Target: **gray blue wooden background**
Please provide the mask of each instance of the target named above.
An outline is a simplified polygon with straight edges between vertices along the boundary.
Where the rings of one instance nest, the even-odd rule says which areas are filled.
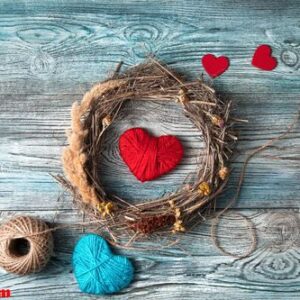
[[[83,94],[91,85],[105,78],[122,59],[125,68],[141,62],[150,53],[154,53],[159,59],[184,72],[190,78],[200,77],[203,71],[200,61],[202,55],[209,52],[230,57],[231,67],[226,73],[213,81],[214,88],[224,97],[233,100],[236,116],[249,120],[248,124],[238,125],[240,139],[234,160],[232,177],[227,191],[217,204],[222,208],[233,193],[246,153],[284,131],[299,110],[300,102],[299,70],[300,64],[300,1],[240,0],[166,1],[126,0],[106,1],[60,0],[53,1],[31,0],[16,1],[1,0],[0,8],[0,220],[23,214],[38,216],[55,223],[76,223],[83,217],[72,208],[72,201],[49,174],[61,173],[60,154],[66,142],[64,133],[70,122],[70,108],[73,101],[80,100]],[[299,123],[293,133],[253,159],[249,167],[240,199],[233,209],[249,217],[257,227],[258,247],[250,257],[238,259],[222,255],[212,244],[209,233],[210,221],[206,221],[182,237],[180,244],[172,248],[149,252],[135,251],[117,251],[128,255],[135,262],[136,276],[133,285],[111,299],[300,299],[300,220],[299,216],[300,194],[300,131]],[[103,155],[103,179],[108,190],[129,199],[152,198],[177,188],[187,175],[196,169],[196,158],[201,143],[196,132],[177,106],[148,103],[142,106],[128,105],[123,113],[128,117],[111,128]],[[175,171],[159,180],[141,185],[129,173],[120,159],[116,145],[120,131],[133,126],[144,126],[155,134],[171,133],[180,137],[187,152],[182,163]],[[0,288],[10,288],[15,299],[96,299],[80,293],[72,274],[70,259],[74,244],[82,232],[65,228],[55,233],[55,255],[44,272],[26,277],[19,277],[0,271]],[[250,244],[243,221],[233,215],[227,214],[219,227],[220,242],[226,249],[237,253],[245,251]],[[261,43],[271,44],[279,65],[273,72],[262,72],[250,65],[253,50]]]

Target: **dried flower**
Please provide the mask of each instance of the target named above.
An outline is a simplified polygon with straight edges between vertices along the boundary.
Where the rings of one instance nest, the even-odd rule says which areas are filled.
[[[112,122],[112,120],[110,115],[106,115],[102,120],[102,123],[103,127],[108,127]]]
[[[199,185],[198,190],[199,194],[202,196],[209,196],[211,193],[211,188],[209,184],[210,183],[204,182],[203,182]]]
[[[181,220],[176,220],[177,221],[173,224],[173,228],[172,232],[174,233],[179,232],[185,232],[185,227],[183,225],[183,221]]]
[[[175,208],[174,212],[176,219],[179,219],[181,216],[181,212],[179,208]]]
[[[213,125],[215,125],[221,128],[224,128],[225,124],[224,120],[220,117],[216,115],[212,115],[211,118],[211,122],[212,120]]]
[[[174,200],[170,200],[168,201],[171,208],[174,209],[175,207],[175,205]]]
[[[114,206],[112,202],[100,202],[97,204],[97,208],[100,213],[101,213],[102,217],[106,217],[107,215],[111,215],[112,209],[113,211]]]
[[[178,99],[181,104],[184,104],[188,102],[189,100],[189,98],[186,93],[184,89],[181,88],[179,91],[179,95]]]
[[[185,227],[183,226],[183,222],[181,218],[182,214],[180,208],[176,207],[174,200],[170,200],[169,203],[173,211],[174,215],[173,214],[174,220],[174,222],[172,232],[174,233],[179,232],[183,232],[185,231]]]
[[[174,233],[179,232],[183,232],[185,231],[185,227],[183,226],[183,222],[181,218],[182,214],[180,208],[176,207],[174,200],[170,200],[169,203],[173,211],[174,215],[173,214],[174,220],[174,222],[172,232]]]
[[[226,179],[229,173],[229,169],[227,167],[223,167],[219,170],[218,174],[221,179],[224,180]]]

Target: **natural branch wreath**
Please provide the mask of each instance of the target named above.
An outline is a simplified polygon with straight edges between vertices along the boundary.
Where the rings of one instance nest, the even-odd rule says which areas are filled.
[[[223,191],[228,179],[228,160],[232,152],[232,148],[236,138],[232,131],[233,120],[229,117],[230,111],[230,102],[224,102],[217,98],[213,89],[199,80],[188,82],[152,58],[150,61],[132,68],[122,74],[115,73],[113,77],[95,86],[85,94],[81,102],[73,104],[71,113],[72,121],[71,129],[68,133],[69,146],[64,149],[63,156],[63,164],[67,181],[60,176],[60,181],[71,190],[77,203],[83,203],[85,211],[98,220],[101,228],[109,232],[112,238],[116,241],[118,237],[128,234],[133,236],[150,234],[158,231],[173,232],[183,232],[192,221],[207,208],[211,206],[216,198]],[[174,101],[181,104],[185,114],[199,130],[205,145],[204,153],[201,154],[195,181],[191,184],[185,185],[176,192],[156,200],[144,201],[135,205],[113,195],[107,195],[102,185],[99,175],[99,158],[102,148],[102,138],[105,131],[116,118],[124,102],[136,100],[153,101]]]

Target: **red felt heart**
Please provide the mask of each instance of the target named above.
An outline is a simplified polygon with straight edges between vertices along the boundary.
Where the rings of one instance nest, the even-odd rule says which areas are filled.
[[[229,61],[228,57],[224,56],[217,57],[212,54],[207,54],[202,57],[202,64],[206,72],[213,78],[214,78],[220,75],[226,71],[228,69],[229,65]]]
[[[260,45],[256,50],[253,56],[252,63],[252,65],[258,68],[263,70],[270,71],[274,69],[277,65],[277,60],[271,55],[272,53],[272,48],[268,45]]]
[[[119,143],[119,149],[122,158],[136,178],[142,182],[152,180],[172,170],[181,161],[183,154],[183,148],[180,142],[176,137],[169,135],[154,137],[150,135],[144,130],[141,128],[133,128],[126,131],[120,136]]]

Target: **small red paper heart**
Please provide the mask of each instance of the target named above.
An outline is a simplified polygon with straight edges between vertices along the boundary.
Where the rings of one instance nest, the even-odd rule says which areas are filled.
[[[217,57],[212,54],[207,54],[202,57],[202,64],[206,72],[213,78],[214,78],[220,75],[226,71],[228,69],[229,65],[229,61],[228,57],[224,56]]]
[[[122,158],[136,178],[142,182],[152,180],[162,175],[167,173],[176,167],[177,164],[181,161],[183,154],[183,148],[180,142],[176,137],[169,135],[154,137],[141,128],[133,128],[126,131],[120,136],[119,145],[120,154]]]
[[[272,48],[268,45],[260,45],[256,50],[253,56],[252,63],[253,66],[263,70],[270,71],[277,67],[277,62],[276,58],[272,56]]]

